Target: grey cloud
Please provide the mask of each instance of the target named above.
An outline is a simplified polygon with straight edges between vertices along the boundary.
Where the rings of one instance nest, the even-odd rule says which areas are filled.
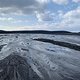
[[[18,8],[23,7],[32,5],[36,5],[37,2],[34,0],[0,0],[0,7],[20,7]]]
[[[18,13],[19,12],[28,14],[26,13],[33,13],[35,11],[43,10],[43,7],[44,5],[40,3],[36,0],[0,0],[0,15],[2,13],[6,14],[9,13],[13,13],[17,12]]]
[[[44,11],[46,12],[35,12],[36,14],[36,16],[39,22],[49,21],[53,21],[53,17],[49,11]]]

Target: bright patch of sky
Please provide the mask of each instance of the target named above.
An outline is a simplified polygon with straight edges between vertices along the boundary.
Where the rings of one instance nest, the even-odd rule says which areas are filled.
[[[80,31],[80,0],[0,0],[0,30],[54,30],[52,31],[56,30],[60,30],[75,31]]]

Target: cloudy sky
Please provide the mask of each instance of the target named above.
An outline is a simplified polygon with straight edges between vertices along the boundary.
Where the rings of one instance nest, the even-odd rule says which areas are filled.
[[[52,31],[56,30],[60,30],[75,31],[80,31],[80,0],[0,0],[0,30],[54,30]]]

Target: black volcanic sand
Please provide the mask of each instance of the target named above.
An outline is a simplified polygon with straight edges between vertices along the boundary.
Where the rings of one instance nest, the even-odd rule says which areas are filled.
[[[0,45],[0,50],[1,52],[2,48],[7,44],[2,44],[4,45]]]
[[[80,51],[80,46],[79,46],[75,44],[64,42],[51,40],[49,39],[37,38],[39,39],[32,39],[35,40],[40,41],[48,43],[52,43],[52,44],[61,46],[65,47],[79,51]]]
[[[38,75],[34,72],[30,66],[24,58],[18,55],[10,55],[4,59],[0,61],[0,80],[41,80]]]

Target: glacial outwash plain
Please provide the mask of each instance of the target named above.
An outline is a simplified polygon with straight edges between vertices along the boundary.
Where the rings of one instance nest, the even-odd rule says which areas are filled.
[[[52,34],[34,33],[36,34],[30,33],[5,33],[1,33],[0,36],[0,80],[80,80],[80,34],[74,34],[68,33],[63,35],[63,33],[61,34]]]

